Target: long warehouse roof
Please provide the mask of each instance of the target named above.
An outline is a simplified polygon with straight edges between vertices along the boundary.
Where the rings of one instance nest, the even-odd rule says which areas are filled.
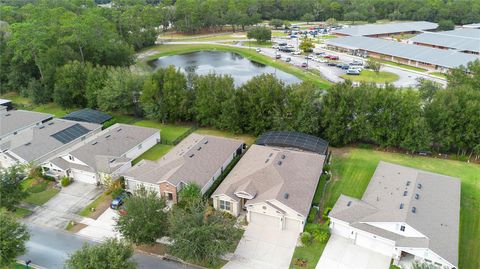
[[[432,33],[433,32],[426,32],[416,36],[410,39],[410,41],[420,43],[451,48],[456,49],[461,51],[465,51],[480,52],[480,29],[466,29],[459,29],[448,31]]]
[[[416,22],[403,22],[399,23],[377,24],[370,24],[354,26],[335,31],[334,33],[352,36],[363,36],[383,34],[400,33],[404,32],[419,31],[433,30],[437,28],[439,24],[425,21],[418,21]]]
[[[455,68],[462,65],[465,66],[470,62],[479,59],[477,56],[470,54],[462,53],[457,51],[451,50],[438,49],[424,46],[400,43],[398,42],[375,38],[347,36],[328,40],[327,39],[326,44],[351,49],[359,49],[377,53],[416,61],[444,67],[451,68]]]

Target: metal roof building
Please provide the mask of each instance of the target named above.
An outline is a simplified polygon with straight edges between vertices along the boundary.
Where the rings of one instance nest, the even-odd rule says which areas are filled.
[[[285,131],[273,131],[262,134],[255,142],[258,145],[292,148],[308,151],[320,154],[325,155],[327,154],[328,146],[328,142],[325,140],[315,136],[297,132]]]
[[[410,39],[409,40],[415,44],[428,45],[434,47],[450,49],[454,49],[463,52],[468,52],[473,53],[480,54],[480,29],[471,29],[466,28],[462,29],[459,29],[448,31],[432,33],[434,32],[426,32],[418,35]]]
[[[422,31],[433,30],[437,28],[439,24],[425,21],[419,21],[415,22],[390,23],[386,24],[371,24],[355,26],[343,29],[333,32],[338,35],[357,36],[368,36],[383,35],[400,33],[413,32],[418,32]]]
[[[111,116],[103,112],[88,108],[72,112],[64,116],[63,119],[73,120],[78,121],[94,123],[99,124],[101,124],[113,118]]]
[[[362,50],[369,53],[373,53],[405,59],[416,62],[446,68],[455,68],[461,66],[465,66],[470,62],[477,60],[477,56],[452,50],[446,50],[440,49],[417,45],[401,43],[382,39],[359,36],[348,36],[327,40],[326,43],[329,46],[339,47],[350,50]]]

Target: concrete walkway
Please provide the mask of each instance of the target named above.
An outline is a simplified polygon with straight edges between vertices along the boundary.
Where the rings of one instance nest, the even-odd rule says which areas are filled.
[[[120,238],[121,236],[119,232],[115,231],[115,227],[116,221],[118,217],[118,212],[108,207],[107,210],[95,220],[91,218],[84,218],[79,222],[88,225],[88,226],[76,233],[79,235],[85,236],[95,241],[102,241],[107,238],[111,237],[115,237]]]

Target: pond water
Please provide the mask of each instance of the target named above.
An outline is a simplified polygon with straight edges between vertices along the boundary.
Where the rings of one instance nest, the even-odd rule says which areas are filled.
[[[205,75],[210,73],[214,73],[224,75],[229,75],[233,77],[236,86],[240,86],[255,76],[267,73],[274,74],[281,80],[288,84],[299,83],[302,81],[295,76],[273,67],[250,60],[236,53],[230,52],[208,51],[201,51],[190,53],[161,57],[148,63],[155,69],[168,67],[170,65],[174,65],[186,74],[193,73],[200,75]]]

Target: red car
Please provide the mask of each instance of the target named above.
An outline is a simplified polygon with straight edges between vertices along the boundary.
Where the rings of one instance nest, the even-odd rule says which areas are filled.
[[[326,58],[332,60],[339,60],[339,57],[337,56],[332,55],[328,55],[323,58]]]

